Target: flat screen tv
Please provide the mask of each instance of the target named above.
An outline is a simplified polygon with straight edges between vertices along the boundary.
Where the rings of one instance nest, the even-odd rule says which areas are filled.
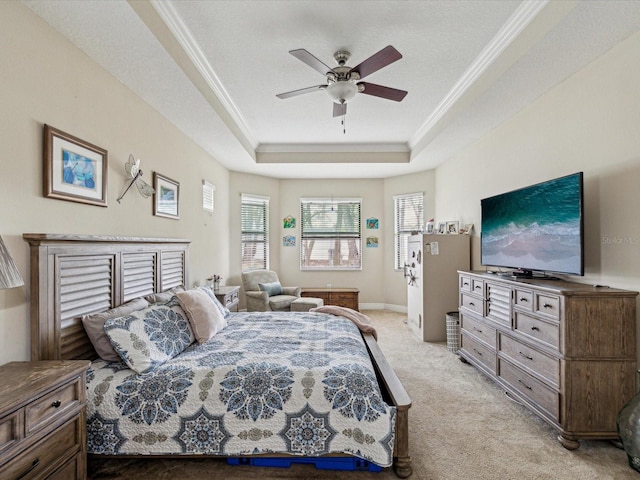
[[[532,276],[534,272],[549,272],[579,275],[584,275],[583,206],[583,173],[579,172],[481,200],[481,263],[486,266],[501,267],[516,269],[513,275]]]

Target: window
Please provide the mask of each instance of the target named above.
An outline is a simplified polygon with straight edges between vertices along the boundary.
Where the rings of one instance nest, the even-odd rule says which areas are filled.
[[[253,270],[269,268],[269,244],[268,240],[269,236],[268,228],[269,222],[269,198],[246,194],[242,194],[241,216],[242,244],[242,272]]]
[[[395,236],[394,240],[395,254],[395,269],[402,269],[407,257],[408,241],[408,237],[412,232],[421,231],[424,225],[424,194],[421,192],[404,195],[397,195],[393,197],[394,203],[394,210]]]
[[[208,181],[202,180],[203,210],[209,213],[214,213],[214,200],[215,186]]]
[[[301,270],[360,270],[362,266],[361,217],[361,199],[301,199],[301,220],[300,265]]]

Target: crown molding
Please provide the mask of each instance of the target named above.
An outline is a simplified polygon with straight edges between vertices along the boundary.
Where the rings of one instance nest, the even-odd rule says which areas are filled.
[[[150,0],[150,3],[173,35],[222,106],[233,125],[228,125],[232,131],[239,132],[244,138],[244,144],[252,146],[253,152],[249,152],[254,156],[258,143],[241,113],[227,92],[212,66],[211,66],[197,41],[176,10],[171,1]]]

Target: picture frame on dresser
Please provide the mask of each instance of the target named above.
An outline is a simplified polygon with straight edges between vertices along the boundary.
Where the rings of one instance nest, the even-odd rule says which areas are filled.
[[[44,124],[44,197],[76,202],[103,207],[107,207],[107,194],[108,152],[104,149],[51,126]]]

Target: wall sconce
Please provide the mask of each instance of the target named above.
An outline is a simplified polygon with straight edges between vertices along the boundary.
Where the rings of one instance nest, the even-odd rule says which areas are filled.
[[[24,285],[24,282],[17,267],[16,266],[14,261],[7,249],[1,237],[0,238],[0,289],[5,289],[12,288]]]

